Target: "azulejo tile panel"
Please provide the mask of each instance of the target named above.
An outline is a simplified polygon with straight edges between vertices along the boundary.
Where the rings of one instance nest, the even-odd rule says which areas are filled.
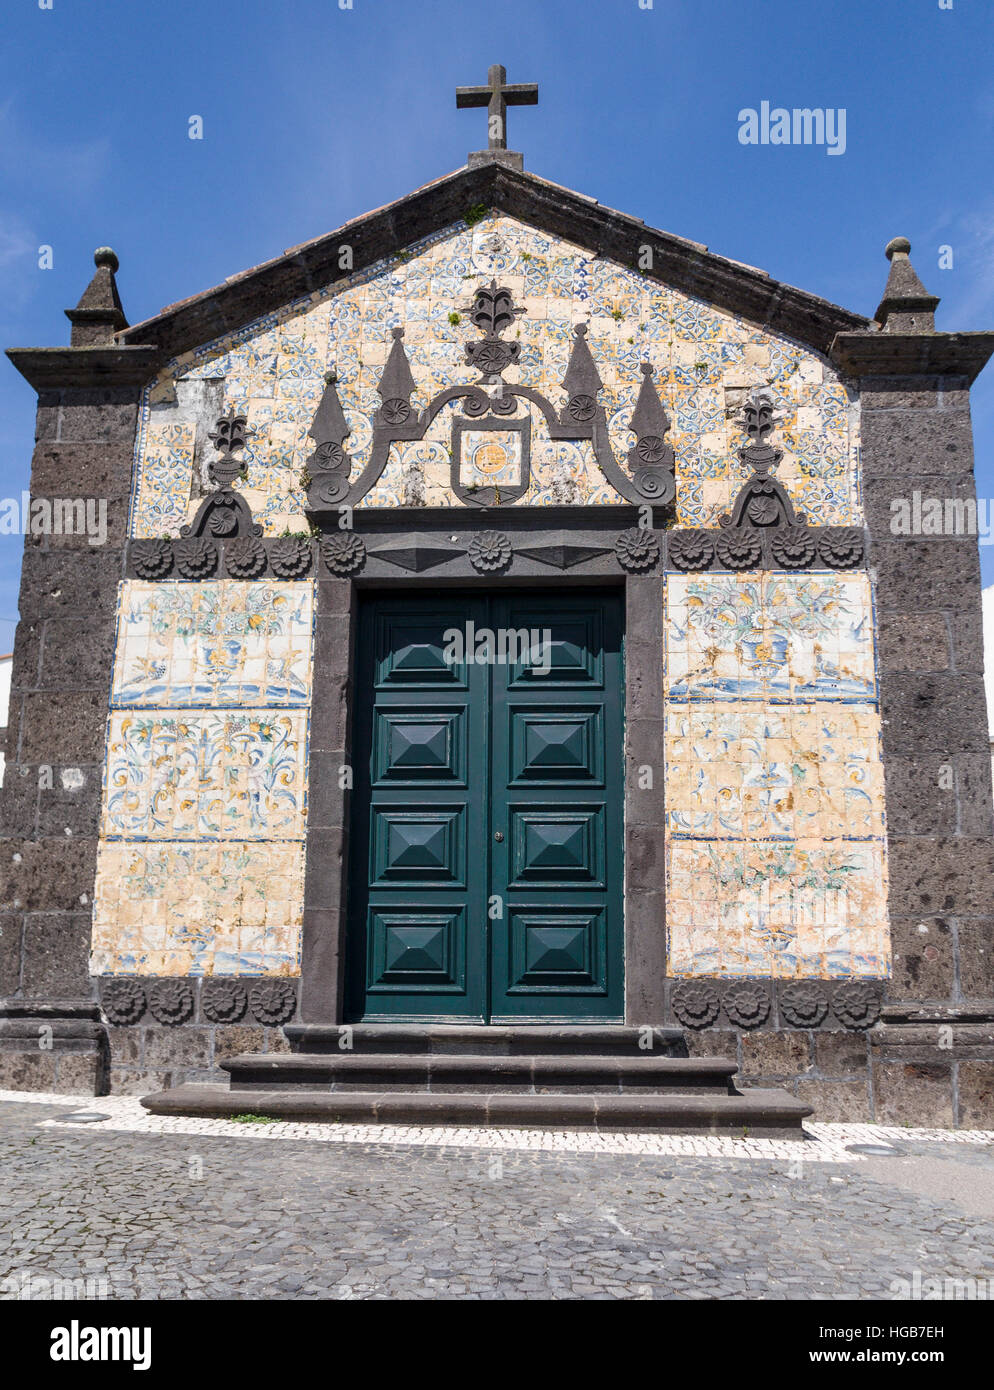
[[[891,967],[887,919],[884,796],[874,662],[872,596],[867,576],[810,573],[667,576],[665,591],[665,789],[667,824],[667,919],[670,973],[677,975],[762,975],[835,978],[886,975]]]
[[[299,973],[299,945],[302,919],[303,843],[191,843],[106,841],[101,844],[95,894],[91,972],[95,974],[180,975],[242,974],[247,975],[293,975]]]
[[[133,711],[112,713],[107,748],[105,807],[101,833],[105,838],[152,839],[304,839],[307,724],[307,712],[274,709],[253,711]]]
[[[146,394],[138,440],[132,532],[140,536],[175,534],[197,509],[209,445],[197,437],[182,393],[204,383],[220,384],[222,408],[247,415],[244,492],[268,535],[306,528],[301,472],[314,443],[307,436],[327,373],[333,366],[351,435],[346,442],[357,476],[370,457],[373,415],[381,403],[376,389],[396,325],[405,328],[404,344],[417,385],[413,403],[420,408],[446,386],[472,383],[478,375],[465,359],[465,342],[476,335],[466,315],[475,289],[497,277],[524,311],[509,332],[520,347],[520,365],[507,368],[507,381],[534,386],[560,408],[574,325],[588,323],[588,341],[603,382],[601,395],[614,454],[621,465],[635,440],[628,428],[644,360],[652,361],[661,398],[672,423],[669,439],[676,453],[678,525],[715,525],[746,477],[738,459],[741,405],[751,388],[766,387],[775,400],[777,428],[772,441],[784,452],[779,473],[798,507],[819,525],[860,523],[858,484],[859,410],[827,360],[793,342],[502,214],[492,212],[472,227],[456,223],[397,254],[169,364]],[[421,442],[395,447],[382,477],[359,507],[464,505],[450,488],[451,423],[458,403],[441,411]],[[533,415],[531,489],[513,505],[597,505],[621,500],[600,472],[588,445],[550,441],[540,412]]]
[[[886,892],[883,841],[826,840],[815,839],[788,841],[685,840],[673,838],[670,843],[668,885],[670,973],[679,976],[753,976],[838,978],[878,977],[889,972],[889,942],[884,908]]]
[[[313,606],[312,583],[264,583],[222,580],[202,583],[125,581],[120,599],[118,640],[112,686],[112,705],[117,707],[254,706],[303,706],[309,702]]]
[[[222,580],[197,584],[123,582],[119,599],[117,647],[108,730],[91,959],[92,973],[289,975],[298,973],[302,924],[309,717],[312,671],[313,583],[271,583]]]
[[[871,591],[867,575],[751,573],[721,575],[671,576],[667,579],[665,689],[668,700],[876,700]]]

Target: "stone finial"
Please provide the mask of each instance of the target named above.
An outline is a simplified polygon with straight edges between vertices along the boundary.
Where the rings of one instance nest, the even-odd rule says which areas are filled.
[[[72,324],[71,347],[89,347],[113,344],[115,334],[128,326],[116,285],[115,274],[120,265],[118,259],[111,247],[98,247],[94,253],[95,273],[75,308],[64,311]]]
[[[890,263],[890,271],[882,300],[874,316],[883,331],[899,333],[930,333],[935,331],[934,314],[941,299],[928,294],[912,265],[909,256],[911,245],[906,237],[895,237],[887,245],[885,253]]]

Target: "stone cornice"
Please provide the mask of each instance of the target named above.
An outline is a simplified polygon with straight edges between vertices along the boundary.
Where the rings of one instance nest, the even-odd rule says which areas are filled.
[[[880,377],[943,376],[963,377],[972,384],[994,352],[994,332],[938,333],[840,332],[833,340],[829,356],[846,375],[855,378]]]
[[[141,386],[154,376],[162,362],[162,352],[155,346],[141,344],[104,347],[11,348],[6,354],[16,368],[38,392],[74,388],[88,388]]]

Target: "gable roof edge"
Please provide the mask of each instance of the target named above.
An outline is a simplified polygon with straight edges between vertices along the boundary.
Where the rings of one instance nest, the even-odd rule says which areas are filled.
[[[491,163],[464,167],[318,237],[289,248],[282,255],[226,279],[223,283],[167,307],[158,315],[131,326],[116,336],[121,345],[154,345],[165,358],[173,358],[240,329],[264,315],[317,292],[460,220],[476,204],[493,208],[604,257],[826,354],[836,334],[869,328],[872,321],[774,279],[765,272],[711,252],[703,245],[648,226],[641,220],[601,205],[596,199],[502,164]],[[352,247],[352,266],[343,271],[338,264],[341,246]],[[639,268],[640,249],[652,249],[652,268]]]

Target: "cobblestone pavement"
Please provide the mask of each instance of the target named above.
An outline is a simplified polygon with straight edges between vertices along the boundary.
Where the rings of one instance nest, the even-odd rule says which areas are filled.
[[[595,1143],[542,1150],[499,1142],[323,1142],[284,1136],[287,1128],[212,1122],[186,1133],[141,1115],[129,1101],[72,1097],[49,1103],[0,1100],[0,1297],[42,1297],[56,1280],[55,1293],[128,1298],[840,1298],[895,1298],[902,1280],[994,1280],[994,1136],[923,1137],[924,1132],[817,1126],[822,1141],[836,1134],[817,1162],[795,1157],[806,1148],[792,1143],[769,1157],[733,1157],[734,1140],[706,1153],[668,1152],[664,1136],[642,1146],[616,1135],[621,1152],[597,1152]],[[882,1136],[899,1151],[890,1157],[855,1159],[842,1143],[879,1141]],[[66,1125],[54,1120],[80,1108],[113,1114],[103,1125]]]

